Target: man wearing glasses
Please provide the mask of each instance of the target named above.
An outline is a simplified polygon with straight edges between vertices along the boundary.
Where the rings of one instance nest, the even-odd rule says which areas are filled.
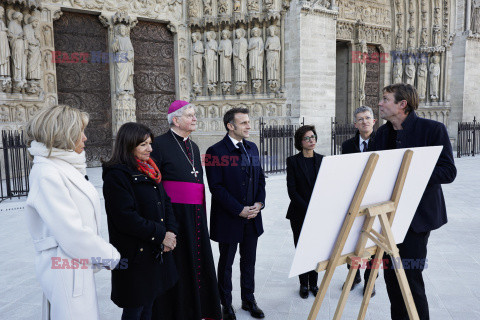
[[[367,106],[361,106],[354,111],[354,124],[357,129],[357,131],[354,137],[343,142],[342,145],[342,154],[348,154],[368,151],[369,145],[373,144],[375,134],[373,127],[376,121],[374,118],[373,110]],[[352,291],[361,281],[360,269],[357,269],[354,281],[351,288]],[[371,269],[367,264],[364,275],[365,285],[368,281],[370,275]],[[374,286],[372,293],[372,298],[376,293],[375,288]],[[364,285],[363,292],[365,292],[365,287]],[[350,267],[347,263],[347,267],[350,268]]]
[[[361,106],[354,111],[354,124],[357,129],[357,133],[353,138],[349,139],[342,143],[342,154],[347,154],[360,152],[364,152],[368,150],[369,143],[374,140],[375,134],[373,127],[376,121],[374,118],[373,112],[371,108],[367,106]]]

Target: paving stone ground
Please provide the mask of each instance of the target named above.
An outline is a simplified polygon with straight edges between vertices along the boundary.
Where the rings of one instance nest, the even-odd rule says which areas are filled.
[[[459,175],[453,184],[443,186],[450,223],[431,233],[428,248],[428,267],[424,274],[432,320],[467,320],[480,319],[480,157],[455,159]],[[259,238],[256,269],[256,298],[259,305],[265,311],[266,319],[291,320],[306,319],[314,299],[311,295],[306,301],[298,296],[298,278],[288,278],[288,273],[294,254],[293,239],[288,220],[284,218],[289,201],[286,188],[285,175],[271,175],[267,180],[267,194],[266,207],[263,212],[265,233]],[[0,204],[0,320],[40,319],[42,293],[34,273],[33,258],[34,254],[32,242],[26,227],[23,212],[24,199],[13,199]],[[108,271],[101,271],[96,276],[101,319],[120,319],[121,310],[110,301],[110,275]],[[336,271],[317,319],[332,319],[347,270],[341,265]],[[389,304],[382,273],[377,281],[377,295],[371,300],[366,318],[373,320],[390,319]],[[239,256],[235,261],[233,274],[234,280],[233,304],[239,320],[252,319],[247,312],[241,310],[239,283]],[[351,293],[342,319],[355,319],[362,299],[362,284]],[[88,169],[89,177],[101,193],[101,168]],[[218,262],[218,245],[212,242],[214,257]],[[107,238],[106,217],[104,213],[102,233]]]

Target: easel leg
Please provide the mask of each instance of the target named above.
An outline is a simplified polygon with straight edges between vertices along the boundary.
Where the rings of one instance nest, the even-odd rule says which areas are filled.
[[[402,265],[400,269],[392,265],[394,268],[399,284],[405,304],[410,320],[419,320],[419,318],[413,298],[406,276],[406,275]],[[400,257],[397,246],[393,240],[393,235],[388,217],[385,215],[381,215],[379,216],[382,227],[382,230],[388,242],[389,247],[393,250],[391,255],[392,261],[400,261]]]
[[[382,248],[378,247],[377,251],[374,258],[374,262],[377,267],[372,269],[367,283],[359,314],[357,318],[357,320],[362,320],[365,318],[367,309],[368,307],[371,296],[375,283],[377,276],[379,272],[378,266],[380,265],[379,263],[383,257],[384,251]]]

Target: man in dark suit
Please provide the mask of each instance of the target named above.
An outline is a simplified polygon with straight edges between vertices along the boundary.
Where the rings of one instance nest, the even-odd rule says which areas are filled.
[[[357,131],[354,137],[343,142],[342,145],[342,154],[348,154],[368,151],[369,145],[373,144],[375,138],[375,134],[373,127],[376,121],[374,118],[373,110],[367,106],[361,106],[354,111],[354,124],[357,129]],[[352,290],[361,282],[360,269],[358,269],[353,283],[351,289]],[[370,275],[371,269],[367,267],[364,274],[365,284],[367,283]],[[374,286],[372,293],[372,298],[376,293],[375,288]],[[347,263],[347,267],[350,268],[350,267]],[[365,285],[363,291],[365,292]]]
[[[254,318],[264,318],[264,312],[257,306],[254,296],[254,280],[257,240],[263,232],[261,213],[265,202],[265,176],[260,165],[258,148],[254,143],[246,140],[249,136],[250,124],[247,108],[235,108],[226,112],[224,116],[224,124],[228,133],[222,140],[209,148],[205,156],[205,166],[210,191],[212,195],[212,201],[210,221],[210,238],[219,243],[218,282],[224,320],[236,319],[232,304],[232,267],[238,244],[240,248],[241,293],[242,303],[242,309],[249,311]]]
[[[446,208],[441,184],[452,183],[456,176],[456,168],[454,162],[452,148],[446,128],[442,123],[435,121],[418,117],[415,112],[418,107],[418,95],[415,88],[408,84],[399,83],[385,87],[383,91],[383,96],[379,103],[380,117],[388,122],[379,128],[376,135],[372,150],[380,150],[429,146],[444,146],[415,213],[413,220],[403,242],[398,247],[404,269],[420,319],[429,320],[429,310],[422,273],[426,265],[427,245],[430,232],[447,223]],[[388,260],[385,267],[384,274],[388,294],[391,304],[391,319],[396,320],[405,320],[409,319],[392,263],[389,256],[385,256]],[[416,262],[410,266],[410,261]]]

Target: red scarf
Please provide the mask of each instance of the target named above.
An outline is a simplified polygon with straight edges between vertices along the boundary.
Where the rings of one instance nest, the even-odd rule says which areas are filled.
[[[143,173],[153,180],[158,184],[161,182],[161,177],[162,177],[160,172],[154,161],[150,158],[146,161],[142,161],[137,158],[135,158],[137,162],[137,169],[141,172]]]

